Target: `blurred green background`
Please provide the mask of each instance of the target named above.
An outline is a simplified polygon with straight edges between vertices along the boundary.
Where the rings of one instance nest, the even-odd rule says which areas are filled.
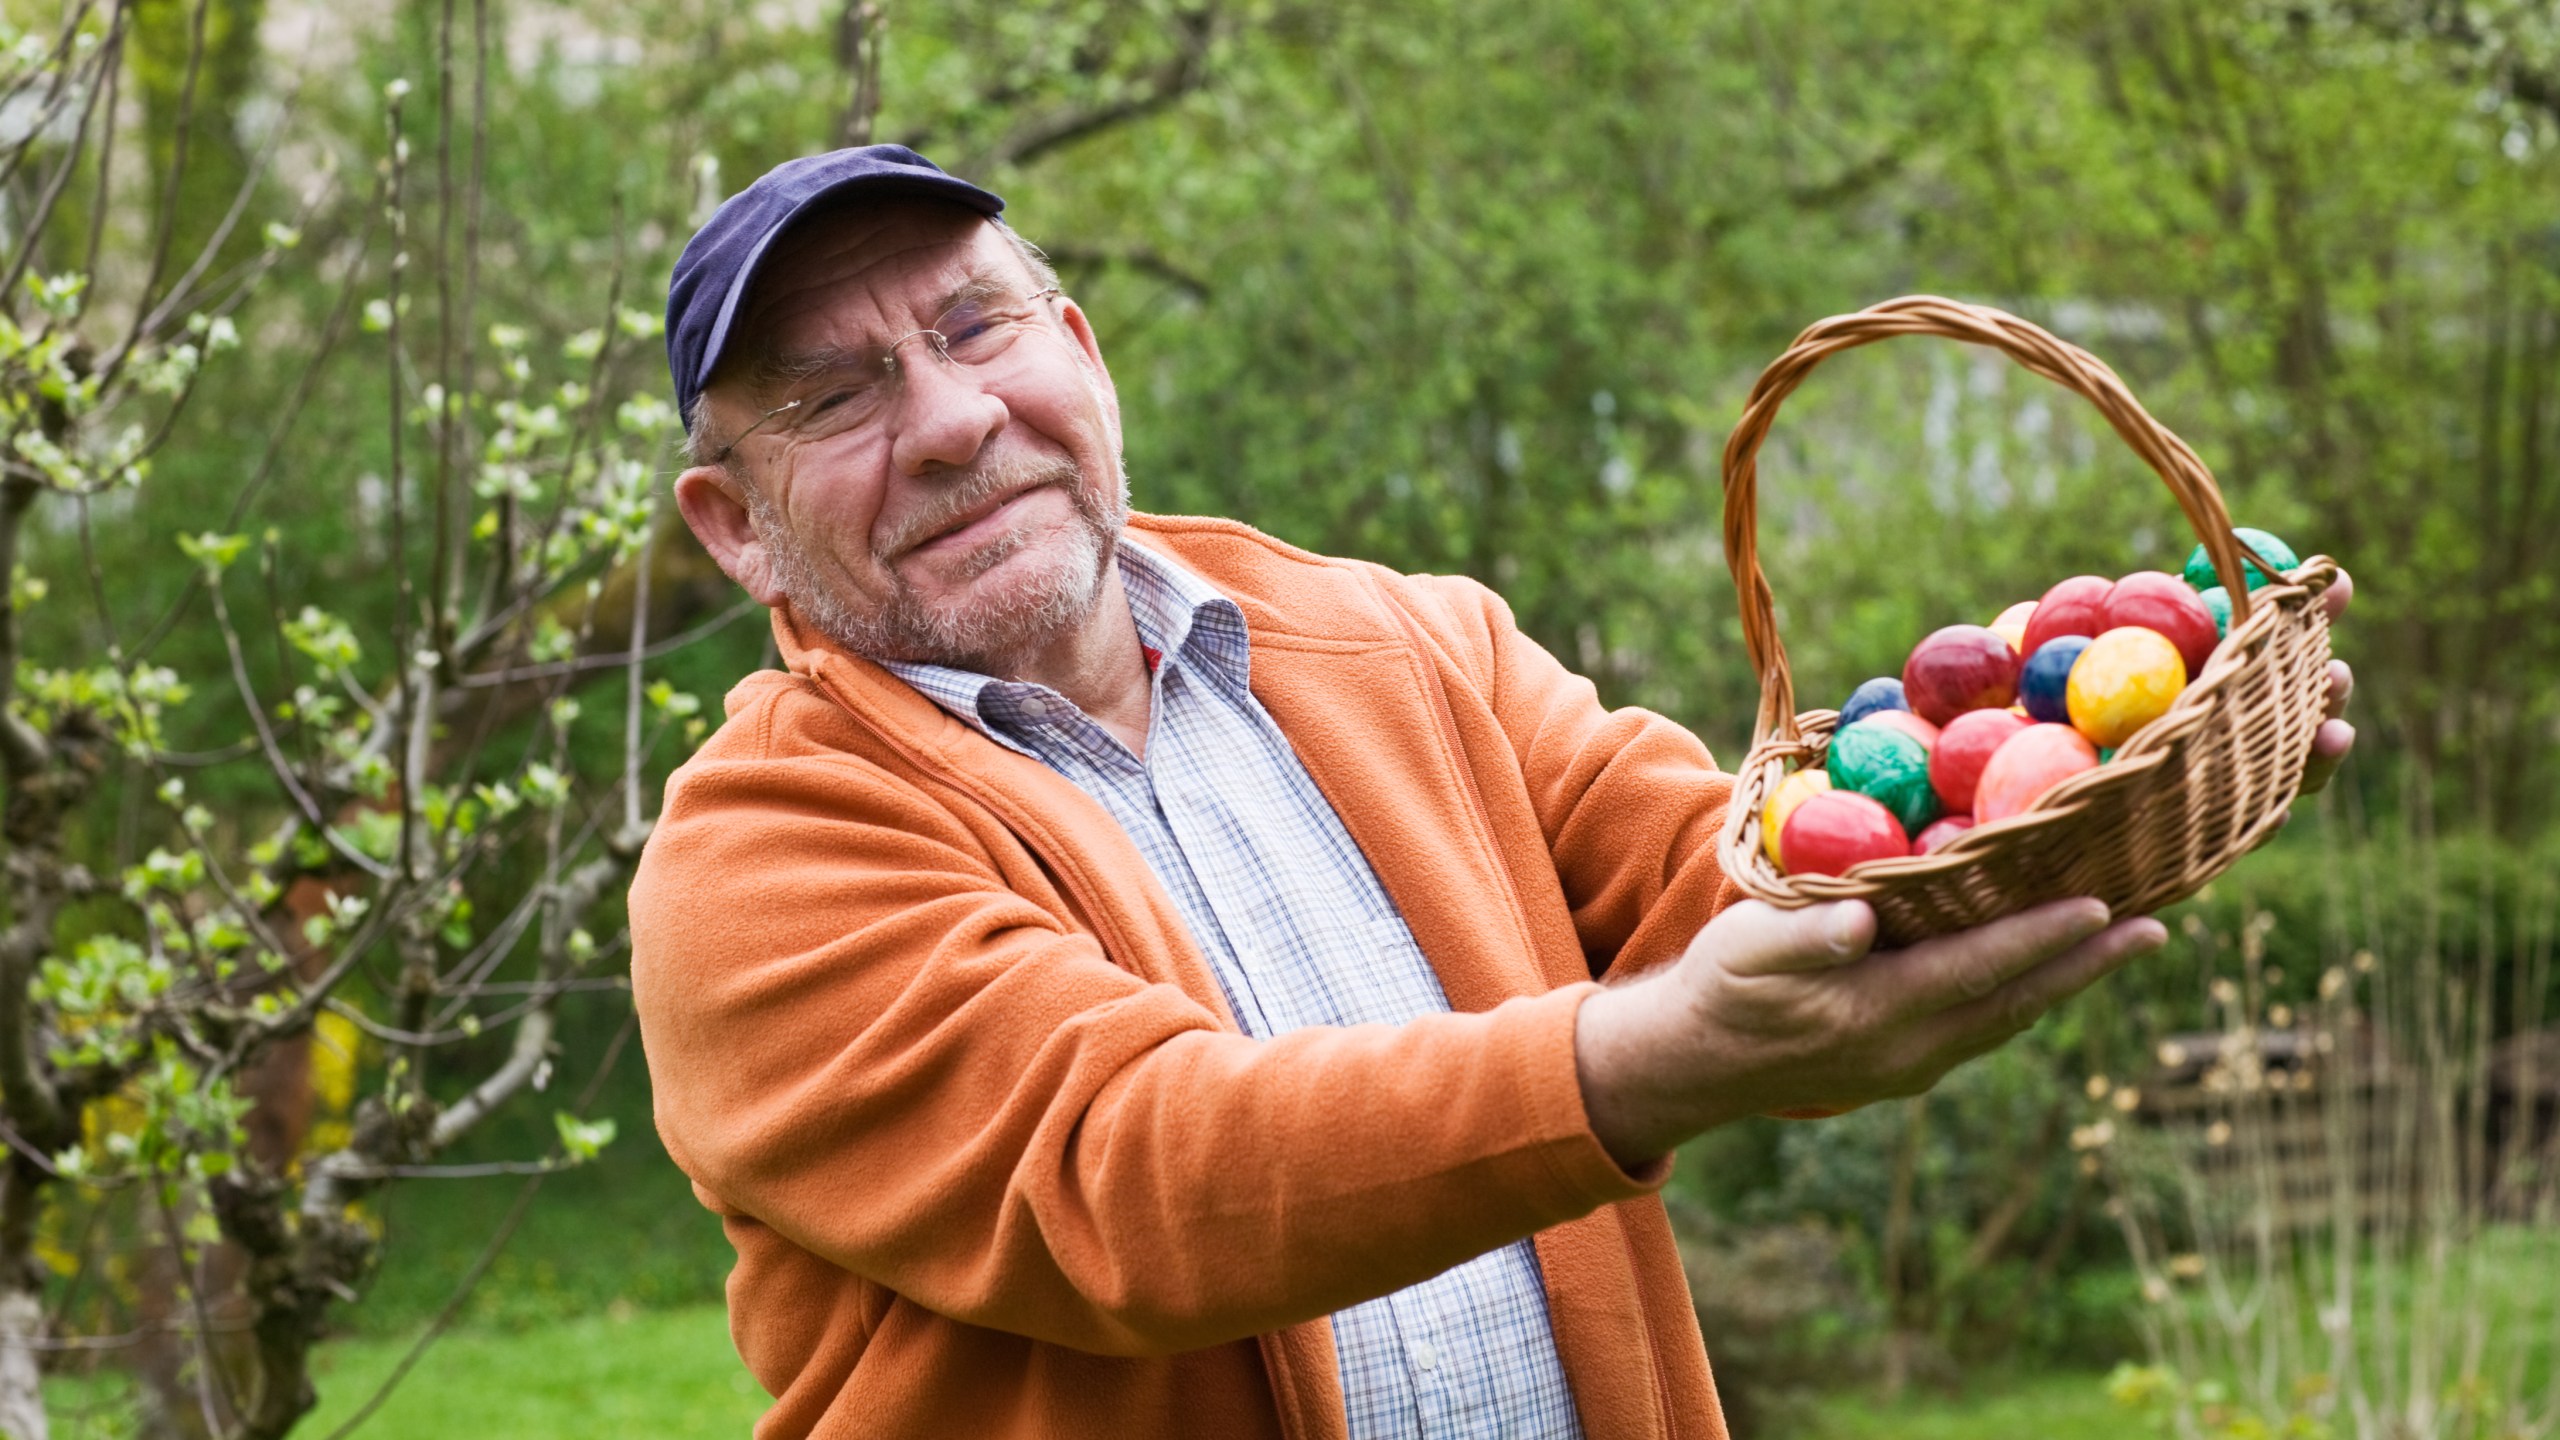
[[[2236,517],[2350,565],[2360,588],[2338,648],[2359,667],[2357,758],[2316,812],[2186,910],[2172,951],[1948,1083],[1926,1112],[1888,1107],[1817,1126],[1738,1126],[1694,1145],[1674,1186],[1710,1340],[1748,1433],[2119,1435],[2135,1424],[2096,1377],[2145,1351],[2143,1281],[2069,1144],[2096,1075],[2144,1064],[2161,1035],[2212,1025],[2211,983],[2249,960],[2254,1004],[2310,1003],[2322,975],[2359,950],[2471,957],[2501,1036],[2538,1018],[2548,979],[2560,691],[2560,29],[2547,5],[2426,0],[2014,0],[2001,4],[969,0],[735,4],[215,0],[193,113],[186,224],[207,235],[266,146],[249,218],[287,217],[311,185],[361,195],[382,146],[381,87],[412,78],[418,143],[438,124],[438,27],[488,80],[449,142],[486,176],[476,213],[483,315],[530,329],[543,356],[622,305],[656,308],[675,254],[709,205],[774,163],[860,135],[903,141],[1002,192],[1093,317],[1119,390],[1139,507],[1232,516],[1311,549],[1481,578],[1611,702],[1661,709],[1737,760],[1757,701],[1720,540],[1720,454],[1753,377],[1806,322],[1898,294],[1927,291],[2007,307],[2096,352],[2216,470]],[[2178,568],[2193,540],[2170,497],[2088,407],[1987,351],[1911,339],[1834,359],[1791,402],[1762,453],[1761,538],[1803,704],[1829,705],[1937,625],[1986,619],[2070,573]],[[651,1136],[645,1074],[631,1053],[603,1091],[623,1137],[599,1164],[550,1180],[443,1340],[366,1434],[738,1434],[761,1399],[726,1348],[718,1308],[727,1249]],[[229,508],[295,390],[308,386],[279,476],[235,528],[286,532],[284,591],[378,619],[393,603],[378,560],[380,334],[363,324],[324,344],[342,283],[376,296],[387,250],[343,199],[316,211],[303,250],[241,319],[255,363],[216,369],[145,490],[117,498],[94,540],[144,617],[190,582],[170,542]],[[408,1185],[381,1203],[390,1257],[322,1377],[324,1434],[448,1299],[523,1183],[503,1178]],[[191,8],[139,4],[125,118],[171,144]],[[714,696],[764,657],[753,619],[670,659],[678,687]],[[736,598],[677,538],[660,555],[679,626],[710,618]],[[628,1009],[610,990],[573,998],[567,1052],[599,1054]],[[114,1424],[119,1381],[64,1377],[63,1412]],[[30,651],[82,644],[79,608],[37,611]],[[472,1142],[482,1159],[540,1150],[532,1116]],[[174,744],[228,742],[237,717],[173,718]],[[75,536],[35,540],[30,570],[66,569]]]

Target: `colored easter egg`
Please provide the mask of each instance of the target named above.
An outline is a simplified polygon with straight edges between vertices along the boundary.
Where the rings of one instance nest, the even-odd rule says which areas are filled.
[[[2177,577],[2148,570],[2123,577],[2111,588],[2104,608],[2108,629],[2135,627],[2151,629],[2169,639],[2178,650],[2189,678],[2200,675],[2222,633],[2212,614],[2194,587]]]
[[[2061,780],[2098,766],[2096,749],[2084,735],[2069,725],[2034,724],[2016,733],[1996,751],[1984,769],[1975,794],[1974,815],[1978,823],[1988,823],[2020,813]]]
[[[2025,629],[2037,606],[2034,601],[2021,601],[2006,608],[1991,623],[1989,628],[2009,642],[2012,649],[2024,654],[2023,640]]]
[[[2075,663],[2094,642],[2090,636],[2064,635],[2052,639],[2032,653],[2022,668],[2019,688],[2022,703],[2032,720],[2047,723],[2069,723],[2066,686]]]
[[[1790,875],[1838,875],[1862,861],[1908,855],[1909,843],[1906,831],[1888,808],[1868,796],[1838,789],[1811,796],[1792,812],[1781,835],[1782,865]]]
[[[2232,606],[2230,597],[2226,588],[2217,583],[2199,592],[2199,597],[2214,618],[2218,637],[2227,637],[2232,619]]]
[[[1980,710],[1961,715],[1946,726],[1930,756],[1930,781],[1942,803],[1949,812],[1970,812],[1982,769],[2004,741],[2029,725],[2029,719],[2007,710]]]
[[[1889,710],[1909,712],[1903,681],[1893,677],[1876,677],[1861,683],[1841,706],[1835,723],[1836,729],[1845,729],[1880,711]]]
[[[1913,842],[1912,853],[1916,855],[1928,855],[1975,826],[1974,818],[1966,814],[1951,814],[1942,817],[1923,829]]]
[[[2253,550],[2283,571],[2289,571],[2299,566],[2299,557],[2283,540],[2265,531],[2247,527],[2235,527],[2233,533],[2248,549]],[[2189,584],[2199,590],[2221,583],[2204,545],[2199,544],[2187,559],[2183,573]],[[2270,577],[2244,555],[2242,565],[2248,588],[2253,591],[2270,583]]]
[[[2090,645],[2070,671],[2067,700],[2071,724],[2096,744],[2114,749],[2168,709],[2186,685],[2186,670],[2175,645],[2156,632],[2136,626],[2109,630]]]
[[[2101,747],[2098,752],[2099,762],[2102,766],[2112,761],[2118,751],[2112,747]]]
[[[1908,711],[1898,710],[1879,710],[1866,717],[1868,722],[1884,725],[1910,735],[1921,742],[1925,748],[1933,749],[1940,737],[1941,728]]]
[[[1812,796],[1832,789],[1831,775],[1822,769],[1798,770],[1784,778],[1764,807],[1763,820],[1764,849],[1772,863],[1781,863],[1779,839],[1786,821],[1796,807]]]
[[[1985,626],[1954,625],[1934,632],[1913,649],[1901,676],[1911,711],[1941,727],[1958,715],[1976,709],[2005,707],[2014,700],[2019,656],[2006,641]]]
[[[2093,637],[2104,629],[2104,604],[2113,582],[2098,576],[2082,574],[2057,583],[2039,600],[2026,628],[2019,653],[2032,656],[2045,642],[2062,635],[2083,635]]]
[[[1826,760],[1836,790],[1854,791],[1879,801],[1891,811],[1907,833],[1918,829],[1938,814],[1939,806],[1929,782],[1929,748],[1914,736],[1891,725],[1879,716],[1833,734]]]

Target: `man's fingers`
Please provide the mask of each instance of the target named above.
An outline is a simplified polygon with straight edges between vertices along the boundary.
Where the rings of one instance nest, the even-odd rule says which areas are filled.
[[[1830,969],[1856,961],[1867,954],[1874,941],[1875,923],[1872,909],[1862,901],[1842,901],[1784,910],[1755,899],[1730,905],[1702,930],[1691,948],[1708,954],[1727,971],[1739,975],[1766,975]]]
[[[1977,928],[1937,937],[1880,960],[1869,968],[1891,979],[1899,990],[1902,1008],[1919,1013],[1935,1013],[1992,996],[2016,978],[2104,929],[2109,919],[2108,906],[2092,897],[2049,903]]]
[[[2134,959],[2159,949],[2167,940],[2167,929],[2157,920],[2146,915],[2115,923],[1977,1000],[1951,1008],[1930,1021],[1923,1033],[1930,1053],[1950,1056],[1949,1066],[1993,1049],[2028,1028],[2049,1010]]]
[[[2321,597],[2321,602],[2331,621],[2337,620],[2352,600],[2354,585],[2351,575],[2342,568],[2335,579]]]
[[[2310,754],[2306,762],[2300,787],[2302,793],[2316,793],[2327,785],[2349,755],[2357,733],[2350,723],[2337,718],[2323,722],[2315,733]]]

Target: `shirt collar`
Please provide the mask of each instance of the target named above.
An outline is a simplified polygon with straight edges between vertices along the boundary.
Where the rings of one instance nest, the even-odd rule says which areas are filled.
[[[1242,611],[1232,600],[1169,558],[1130,541],[1125,532],[1116,548],[1116,562],[1135,623],[1160,683],[1165,667],[1184,664],[1240,694],[1250,688],[1249,634]],[[1009,681],[953,667],[913,662],[884,662],[883,667],[963,722],[1012,749],[1028,754],[1030,750],[1005,732],[1009,729],[1058,717],[1073,710],[1071,704],[1048,687],[1029,682]]]

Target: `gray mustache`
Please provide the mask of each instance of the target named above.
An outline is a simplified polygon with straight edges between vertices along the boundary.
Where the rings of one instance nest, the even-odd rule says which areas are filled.
[[[937,493],[930,507],[903,525],[877,555],[884,563],[952,526],[969,511],[996,497],[1053,485],[1074,491],[1081,475],[1073,461],[1062,457],[1050,459],[1019,457],[977,466],[947,481],[947,487]]]

